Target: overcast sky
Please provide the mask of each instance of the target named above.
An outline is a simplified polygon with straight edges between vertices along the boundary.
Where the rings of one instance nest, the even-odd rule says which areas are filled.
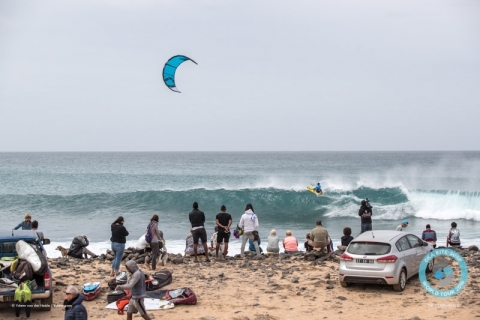
[[[0,151],[298,151],[349,150],[480,150],[480,2],[472,0],[426,0],[266,1],[258,0],[126,1],[122,0],[40,1],[0,0]],[[163,83],[161,72],[166,61],[177,54],[186,55],[199,63],[184,62],[177,71],[176,82],[181,94],[170,91]]]

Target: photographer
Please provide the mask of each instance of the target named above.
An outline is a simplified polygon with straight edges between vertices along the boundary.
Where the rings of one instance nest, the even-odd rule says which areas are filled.
[[[89,244],[89,242],[87,236],[85,235],[81,236],[81,235],[74,238],[70,247],[68,253],[69,256],[81,259],[83,259],[83,255],[86,259],[87,258],[87,254],[91,256],[92,258],[96,258],[98,256],[86,248]]]
[[[365,232],[366,231],[372,230],[372,220],[371,218],[372,214],[372,207],[369,202],[368,198],[365,199],[367,200],[362,200],[358,215],[361,217],[361,233]]]

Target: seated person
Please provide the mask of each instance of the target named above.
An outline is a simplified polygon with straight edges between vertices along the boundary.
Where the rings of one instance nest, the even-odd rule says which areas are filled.
[[[249,251],[257,253],[256,252],[255,247],[252,239],[249,239]],[[261,241],[259,237],[258,242],[258,244],[260,253],[264,252],[263,251],[263,250],[260,246]]]
[[[321,188],[320,182],[318,183],[317,184],[313,189],[317,192],[317,193],[322,194],[323,192]]]
[[[88,258],[87,255],[89,255],[93,258],[95,258],[98,256],[86,248],[89,244],[89,242],[87,236],[85,235],[81,236],[81,235],[74,238],[70,247],[68,253],[69,256],[81,259],[86,258],[84,259]]]
[[[141,254],[148,252],[151,252],[151,248],[149,251],[150,245],[146,240],[145,238],[146,234],[143,234],[137,241],[135,249],[135,252]]]
[[[287,230],[286,232],[286,236],[283,241],[283,246],[286,254],[287,253],[291,253],[298,252],[298,242],[296,238],[295,238],[290,230]]]
[[[186,241],[185,255],[193,256],[194,254],[194,250],[193,245],[194,247],[193,239],[192,230],[190,227],[190,234],[187,236]],[[205,255],[205,251],[201,240],[200,238],[198,243],[197,250],[197,255]]]
[[[309,252],[313,250],[313,245],[312,247],[309,243],[310,240],[311,242],[311,237],[310,233],[307,233],[306,236],[306,240],[304,244],[304,248],[306,249],[306,252]]]
[[[279,244],[278,244],[280,240],[276,233],[276,230],[272,229],[274,230],[271,230],[270,235],[267,239],[268,243],[267,248],[267,253],[279,253]]]
[[[218,226],[215,226],[214,229],[215,231],[211,238],[211,242],[209,247],[208,248],[211,253],[209,254],[212,255],[216,252],[215,251],[217,242],[218,228]],[[223,241],[220,245],[219,250],[223,256],[224,245],[224,242]]]
[[[349,244],[353,239],[353,238],[351,235],[352,230],[348,227],[345,227],[343,230],[343,234],[344,234],[341,238],[341,245],[336,247],[340,250],[346,250],[346,249]]]

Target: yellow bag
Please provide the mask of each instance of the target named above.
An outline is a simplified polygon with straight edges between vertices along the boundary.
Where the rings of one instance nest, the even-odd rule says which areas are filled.
[[[13,274],[17,266],[19,260],[18,258],[14,260],[10,266],[10,270],[11,274]]]
[[[31,301],[31,291],[28,285],[24,283],[21,283],[17,289],[15,291],[14,297],[15,301],[24,302]]]

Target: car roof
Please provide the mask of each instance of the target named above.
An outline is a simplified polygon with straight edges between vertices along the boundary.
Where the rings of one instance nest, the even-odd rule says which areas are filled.
[[[410,234],[402,231],[388,230],[373,230],[371,231],[367,231],[358,235],[353,241],[362,241],[385,242],[389,242],[396,238],[400,238],[400,237],[405,235]]]
[[[34,240],[37,238],[36,231],[39,231],[37,230],[9,230],[7,231],[4,230],[0,231],[0,240],[2,241],[7,240],[11,241],[26,240]]]

